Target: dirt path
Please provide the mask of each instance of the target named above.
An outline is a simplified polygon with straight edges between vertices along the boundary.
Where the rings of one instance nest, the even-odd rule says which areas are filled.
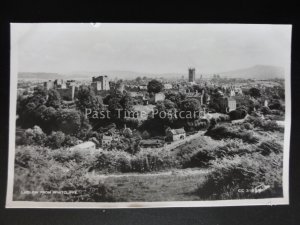
[[[154,173],[148,172],[150,173],[131,173],[111,174],[103,174],[91,173],[95,178],[104,179],[111,178],[130,177],[148,177],[155,176],[153,177],[162,176],[168,176],[172,175],[179,176],[193,175],[202,174],[206,174],[210,171],[212,170],[208,169],[198,169],[188,168],[186,169],[175,169],[168,171],[158,172]]]

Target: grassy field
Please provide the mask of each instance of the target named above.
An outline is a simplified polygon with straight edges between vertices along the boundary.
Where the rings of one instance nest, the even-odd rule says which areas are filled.
[[[175,170],[166,172],[142,174],[130,174],[108,175],[90,175],[107,185],[111,188],[116,201],[127,201],[131,202],[148,201],[148,202],[155,201],[184,201],[201,200],[195,193],[200,182],[201,184],[205,179],[205,177],[210,171],[206,169],[184,169],[182,170]]]

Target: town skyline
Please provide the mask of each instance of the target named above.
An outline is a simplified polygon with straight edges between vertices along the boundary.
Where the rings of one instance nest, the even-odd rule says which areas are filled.
[[[182,77],[186,77],[188,67],[187,67],[186,71],[181,73],[179,72],[157,73],[144,72],[136,71],[116,70],[96,71],[76,71],[68,73],[63,73],[39,72],[35,72],[23,71],[19,72],[19,78],[21,79],[28,78],[28,76],[35,76],[36,79],[52,79],[55,75],[60,77],[55,78],[63,78],[68,79],[72,77],[76,79],[88,79],[93,76],[102,75],[110,75],[111,80],[118,79],[133,79],[137,77],[157,78],[174,79],[182,79]],[[282,67],[266,65],[255,65],[248,68],[240,68],[235,70],[219,72],[211,73],[202,73],[197,67],[195,73],[196,79],[202,78],[207,79],[212,78],[216,74],[220,75],[224,78],[260,79],[283,79],[286,72],[287,74],[291,71],[285,71]]]

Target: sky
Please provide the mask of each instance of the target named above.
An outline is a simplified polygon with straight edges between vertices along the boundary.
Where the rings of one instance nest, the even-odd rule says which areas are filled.
[[[61,23],[13,23],[11,27],[12,36],[11,45],[15,52],[18,62],[18,72],[51,72],[63,74],[85,71],[97,72],[114,70],[150,73],[185,73],[190,66],[203,73],[223,72],[250,67],[256,65],[271,65],[278,66],[288,69],[290,64],[291,38],[291,25],[260,25],[232,24],[121,24],[99,23],[79,23],[75,24]]]

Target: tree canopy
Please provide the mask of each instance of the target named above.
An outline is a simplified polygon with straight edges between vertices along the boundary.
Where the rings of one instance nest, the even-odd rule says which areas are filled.
[[[249,95],[255,98],[261,97],[261,94],[259,89],[257,88],[253,88],[255,87],[249,89]]]
[[[148,84],[147,89],[148,87],[148,92],[151,93],[158,93],[162,91],[163,89],[163,84],[160,82],[154,79],[155,80],[151,80]]]

